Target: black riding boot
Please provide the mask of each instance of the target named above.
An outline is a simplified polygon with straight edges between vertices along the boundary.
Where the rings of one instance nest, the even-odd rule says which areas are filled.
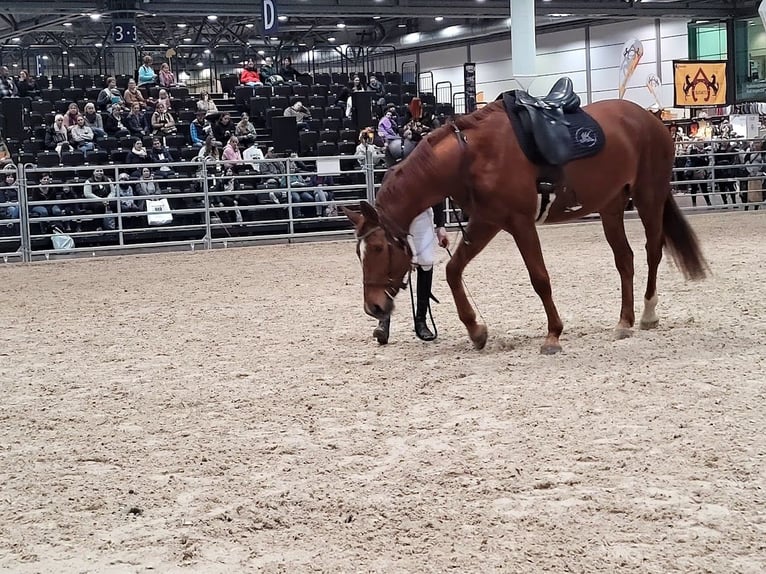
[[[418,338],[425,341],[431,341],[437,337],[428,327],[426,321],[430,301],[433,275],[433,269],[426,271],[418,266],[417,273],[416,312],[414,322],[415,333]]]
[[[385,319],[380,321],[378,325],[373,332],[373,337],[377,340],[380,345],[384,345],[388,343],[389,337],[390,323],[391,319],[390,316]]]

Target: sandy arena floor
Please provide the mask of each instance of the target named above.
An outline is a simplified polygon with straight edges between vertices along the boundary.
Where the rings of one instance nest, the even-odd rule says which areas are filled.
[[[17,573],[358,573],[489,572],[532,573],[763,573],[766,569],[766,288],[766,212],[692,216],[714,274],[707,282],[687,284],[665,259],[660,272],[660,329],[615,342],[611,339],[619,308],[619,279],[598,223],[542,228],[541,233],[558,306],[565,323],[564,353],[553,358],[538,354],[546,319],[511,239],[501,236],[469,267],[465,280],[491,330],[486,350],[474,351],[456,315],[440,263],[435,291],[443,303],[435,309],[441,338],[433,345],[417,341],[411,331],[408,299],[401,296],[390,346],[380,348],[370,337],[375,322],[362,313],[359,268],[351,242],[266,246],[201,253],[155,254],[0,267],[4,295],[1,316],[0,570]],[[627,222],[636,257],[638,302],[646,281],[642,229],[637,221]]]

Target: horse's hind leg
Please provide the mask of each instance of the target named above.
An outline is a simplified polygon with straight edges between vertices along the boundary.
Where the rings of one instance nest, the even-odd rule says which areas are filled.
[[[621,196],[617,202],[612,206],[600,213],[605,236],[613,252],[615,264],[621,278],[621,307],[619,320],[615,330],[615,339],[623,339],[631,336],[631,330],[635,322],[634,299],[634,255],[626,236],[624,225],[624,203]]]
[[[659,319],[656,313],[656,306],[658,301],[657,288],[657,277],[658,269],[663,253],[663,214],[666,196],[661,196],[656,198],[654,205],[643,205],[643,201],[637,204],[637,210],[645,229],[646,239],[646,248],[648,268],[646,291],[644,297],[644,308],[640,322],[640,329],[652,329],[657,327]],[[658,188],[667,190],[667,195],[671,194],[666,182],[659,185]]]
[[[481,349],[485,346],[487,339],[487,326],[476,322],[476,314],[466,295],[462,279],[463,270],[474,257],[480,253],[489,242],[499,232],[500,228],[490,223],[480,222],[472,216],[466,227],[465,237],[461,238],[446,268],[447,281],[451,289],[460,319],[466,327],[470,338],[477,349]]]

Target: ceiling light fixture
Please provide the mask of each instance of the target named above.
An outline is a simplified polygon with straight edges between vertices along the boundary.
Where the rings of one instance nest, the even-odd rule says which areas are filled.
[[[327,40],[332,43],[336,41],[336,38],[334,37],[328,37]]]
[[[94,14],[90,14],[90,19],[94,21],[96,21],[100,20],[101,16],[101,15],[97,13],[92,13]]]
[[[177,27],[180,28],[186,28],[187,26],[187,24],[185,23],[177,23]]]
[[[288,16],[284,15],[280,15],[279,17],[278,15],[278,20],[283,22],[288,20]]]
[[[336,26],[337,28],[342,29],[346,27],[346,24],[342,22],[340,22],[336,24]]]
[[[73,24],[70,22],[64,22],[63,25],[65,27],[71,27]]]
[[[440,22],[444,20],[445,19],[441,16],[438,16],[433,19],[437,22]]]
[[[210,21],[216,21],[218,18],[218,16],[216,15],[208,15],[207,18]]]
[[[198,67],[202,67],[203,66],[203,62],[197,62],[197,64],[196,64]]]
[[[212,52],[211,51],[210,49],[205,49],[203,53],[208,55]]]

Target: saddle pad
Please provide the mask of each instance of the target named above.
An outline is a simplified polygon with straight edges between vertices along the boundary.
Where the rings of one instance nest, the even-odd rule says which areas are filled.
[[[564,114],[564,119],[568,124],[567,129],[569,136],[567,159],[564,163],[592,156],[601,151],[605,142],[605,137],[601,126],[588,114],[579,107],[576,111]],[[545,165],[549,164],[536,142],[532,130],[526,127],[529,123],[524,121],[523,114],[529,113],[525,107],[515,105],[515,93],[512,91],[502,94],[507,113],[521,147],[530,162]]]

